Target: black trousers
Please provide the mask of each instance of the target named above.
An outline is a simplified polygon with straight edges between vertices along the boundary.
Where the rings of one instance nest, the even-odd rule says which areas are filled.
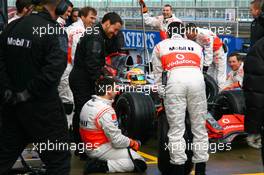
[[[57,143],[68,143],[69,138],[67,128],[67,121],[64,113],[62,104],[58,96],[55,98],[28,102],[19,104],[15,106],[3,106],[2,120],[3,124],[0,133],[0,175],[8,174],[13,165],[26,146],[30,143],[36,145],[50,142]],[[69,149],[55,149],[51,148],[50,150],[46,149],[40,152],[38,149],[40,158],[46,166],[48,175],[68,175],[70,171],[70,163],[71,155]]]
[[[83,106],[84,106],[85,103],[91,99],[91,96],[95,94],[95,80],[90,79],[86,77],[86,71],[85,73],[81,71],[75,69],[74,68],[70,74],[69,79],[69,81],[70,87],[72,91],[74,99],[74,102],[75,106],[73,119],[72,123],[73,131],[73,135],[75,143],[77,144],[81,142],[81,137],[79,131],[80,114]]]

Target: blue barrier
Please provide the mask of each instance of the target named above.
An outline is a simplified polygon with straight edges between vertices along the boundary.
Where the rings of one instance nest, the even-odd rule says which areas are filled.
[[[144,46],[143,45],[143,34],[142,30],[122,30],[122,31],[124,35],[125,43],[125,47],[127,48],[131,48],[139,50],[142,50]],[[225,43],[228,49],[228,54],[232,53],[232,52],[241,50],[242,49],[242,45],[244,42],[244,40],[240,38],[235,37],[231,35],[220,35],[221,40]],[[161,41],[160,37],[159,32],[153,32],[147,31],[146,34],[146,45],[150,52],[152,51],[155,45]]]

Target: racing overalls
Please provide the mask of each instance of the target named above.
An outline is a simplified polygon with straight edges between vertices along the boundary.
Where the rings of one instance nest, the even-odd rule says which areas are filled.
[[[193,135],[193,147],[192,149],[194,154],[192,160],[195,163],[205,162],[208,160],[209,156],[207,152],[208,144],[208,135],[205,126],[206,121],[204,117],[207,112],[207,103],[206,98],[204,77],[200,68],[202,57],[202,48],[196,43],[190,40],[183,38],[179,35],[175,34],[173,38],[164,40],[155,46],[152,56],[155,81],[158,86],[161,86],[162,78],[162,72],[167,70],[167,82],[165,88],[164,104],[167,117],[170,128],[168,132],[169,142],[168,147],[170,151],[171,164],[181,165],[184,164],[187,159],[185,152],[186,148],[186,144],[183,137],[185,130],[185,113],[187,108],[190,116],[191,128]],[[187,149],[190,149],[189,144]]]
[[[226,87],[230,87],[232,86],[233,88],[237,88],[242,87],[243,83],[244,72],[243,68],[243,64],[242,62],[238,70],[234,71],[233,70],[228,74],[227,79],[225,83],[225,89]]]
[[[90,149],[87,149],[86,152],[88,156],[94,158],[98,158],[102,160],[106,160],[109,172],[129,172],[134,170],[134,165],[132,161],[129,156],[127,148],[130,143],[130,139],[122,134],[120,129],[118,127],[118,123],[115,111],[112,107],[112,100],[108,100],[94,95],[83,107],[80,116],[80,134],[83,141]],[[130,149],[133,159],[138,159],[144,161],[144,160],[138,153],[131,149]]]
[[[68,126],[72,125],[72,117],[71,113],[73,105],[74,100],[73,99],[73,95],[69,85],[69,75],[71,71],[72,70],[74,57],[77,45],[81,36],[82,36],[85,31],[85,27],[81,18],[78,18],[78,21],[74,23],[65,29],[68,35],[68,63],[66,68],[62,76],[60,84],[58,87],[59,93],[60,96],[64,105],[67,116],[68,122]],[[67,109],[71,107],[71,111],[70,109]]]
[[[150,26],[158,28],[160,32],[160,36],[162,40],[166,39],[167,37],[167,33],[166,33],[168,25],[172,22],[178,22],[182,23],[182,21],[173,14],[170,18],[168,18],[164,19],[163,15],[158,16],[154,17],[150,16],[150,14],[148,13],[144,13],[143,15],[145,23]]]
[[[205,56],[203,64],[205,66],[209,66],[208,73],[210,75],[215,79],[220,90],[221,89],[222,89],[226,80],[227,59],[225,52],[223,48],[223,44],[219,37],[211,31],[207,29],[199,28],[197,26],[197,36],[195,39],[196,42],[204,48],[204,54]]]
[[[68,62],[72,64],[73,64],[74,60],[75,53],[77,45],[80,39],[83,35],[85,31],[85,27],[83,22],[80,17],[78,20],[72,24],[68,27],[67,26],[68,42]]]

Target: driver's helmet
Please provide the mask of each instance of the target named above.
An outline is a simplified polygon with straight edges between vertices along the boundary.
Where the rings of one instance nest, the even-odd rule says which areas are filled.
[[[146,81],[144,71],[139,68],[133,68],[127,72],[127,76],[126,77],[129,81],[130,79],[131,84],[134,85],[142,85],[146,84]]]

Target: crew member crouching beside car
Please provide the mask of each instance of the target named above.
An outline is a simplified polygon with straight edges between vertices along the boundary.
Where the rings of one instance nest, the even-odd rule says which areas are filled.
[[[119,172],[141,172],[145,171],[147,167],[145,162],[143,158],[136,152],[140,146],[140,142],[129,138],[123,135],[118,127],[118,122],[115,111],[112,106],[113,101],[116,95],[115,87],[116,87],[114,80],[111,78],[104,77],[97,80],[96,85],[96,95],[92,96],[92,99],[87,102],[83,107],[80,116],[80,133],[82,140],[85,144],[93,145],[92,149],[86,150],[86,152],[89,158],[85,166],[84,174],[94,173]],[[130,150],[131,156],[130,158],[129,152]]]
[[[223,90],[231,90],[236,88],[240,88],[242,87],[243,79],[244,75],[243,64],[242,56],[235,52],[231,54],[228,59],[228,63],[232,70],[231,71],[228,75]]]

